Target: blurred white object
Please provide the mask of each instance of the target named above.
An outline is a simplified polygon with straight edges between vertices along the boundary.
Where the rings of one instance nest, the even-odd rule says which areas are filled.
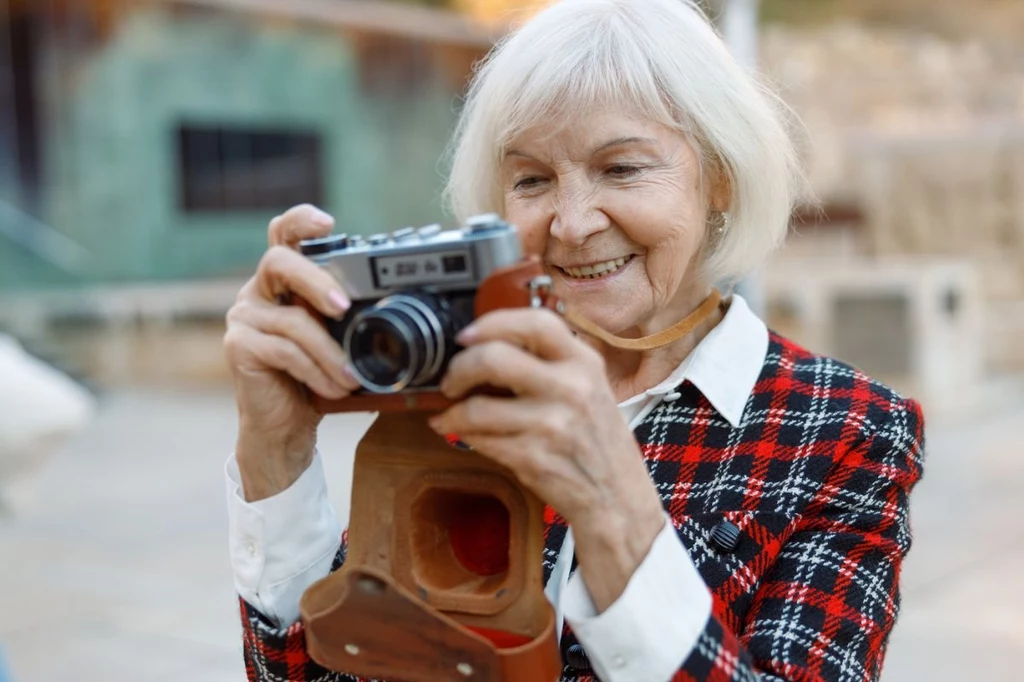
[[[96,411],[96,401],[91,393],[62,373],[26,352],[14,338],[0,333],[0,492],[16,477],[21,477],[39,468],[47,456],[66,438],[89,423]]]
[[[977,271],[968,261],[940,257],[822,258],[781,257],[768,269],[765,284],[772,326],[815,352],[838,357],[921,402],[927,414],[964,415],[978,406],[984,377],[984,303]]]

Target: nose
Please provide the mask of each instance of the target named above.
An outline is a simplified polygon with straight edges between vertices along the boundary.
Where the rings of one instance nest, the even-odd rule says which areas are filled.
[[[596,190],[581,183],[566,183],[560,185],[556,198],[550,232],[553,238],[572,246],[581,246],[589,237],[610,227],[611,221],[600,205],[599,194]]]

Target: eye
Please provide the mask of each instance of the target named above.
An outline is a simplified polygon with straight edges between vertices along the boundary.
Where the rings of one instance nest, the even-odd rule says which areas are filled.
[[[641,172],[641,168],[638,166],[626,164],[615,164],[607,168],[606,172],[616,178],[627,178],[635,176]]]
[[[525,190],[534,188],[543,182],[543,178],[538,176],[528,176],[520,179],[515,182],[514,187],[515,190]]]

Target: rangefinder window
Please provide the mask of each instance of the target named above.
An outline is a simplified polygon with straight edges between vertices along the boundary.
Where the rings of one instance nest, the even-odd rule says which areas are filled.
[[[389,288],[439,284],[450,282],[468,281],[471,274],[468,256],[464,251],[456,252],[434,252],[416,253],[372,258],[375,282],[378,287]]]
[[[446,274],[455,273],[464,273],[467,269],[467,265],[465,256],[461,254],[444,256],[442,262],[442,268]]]

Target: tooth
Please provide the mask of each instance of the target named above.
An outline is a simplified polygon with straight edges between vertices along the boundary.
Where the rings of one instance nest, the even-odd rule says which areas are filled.
[[[572,277],[582,279],[593,279],[598,278],[606,274],[617,270],[630,260],[631,256],[627,256],[591,265],[569,268],[562,268],[566,273]]]

